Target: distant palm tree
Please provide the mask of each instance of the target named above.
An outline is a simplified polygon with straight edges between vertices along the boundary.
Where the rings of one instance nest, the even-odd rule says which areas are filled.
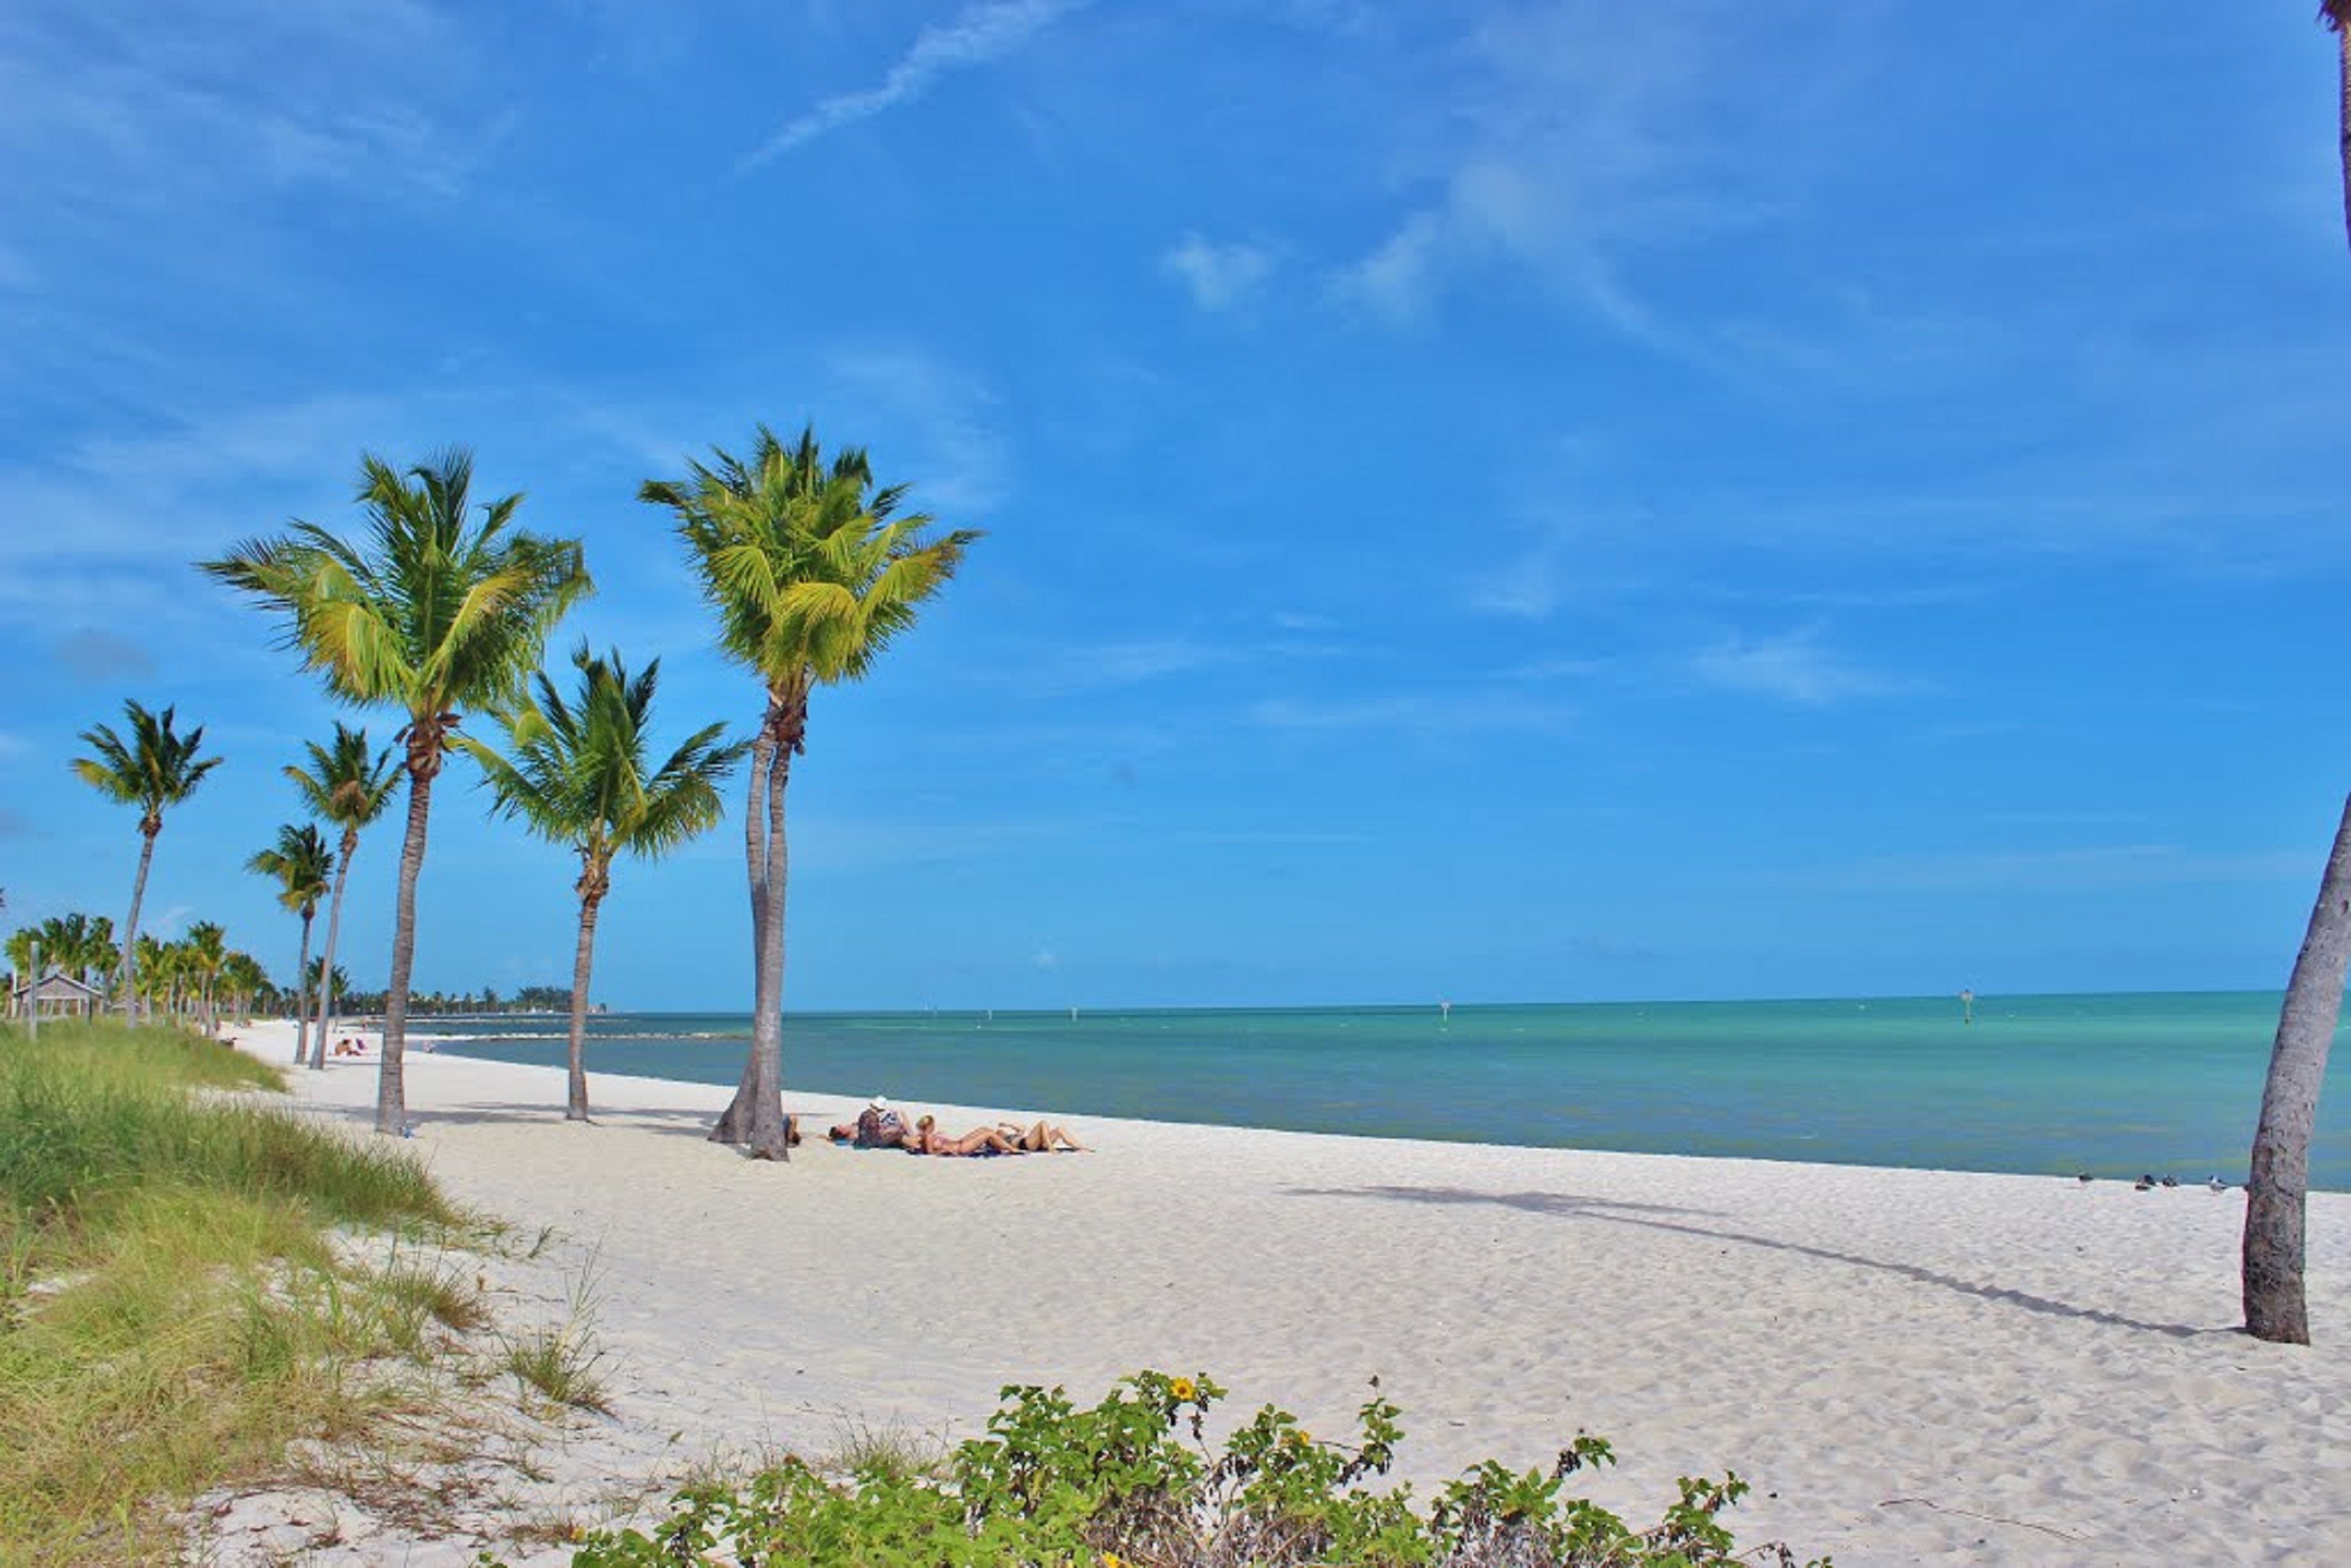
[[[710,1136],[716,1141],[743,1144],[757,1158],[789,1158],[781,1107],[781,1020],[788,869],[786,797],[792,761],[804,749],[810,697],[816,687],[861,679],[893,638],[914,625],[919,606],[949,580],[977,533],[961,530],[933,537],[926,514],[893,517],[905,487],[875,488],[866,453],[849,449],[827,465],[810,430],[789,448],[762,425],[747,461],[716,450],[710,465],[694,462],[684,482],[645,482],[640,499],[669,508],[719,626],[722,650],[758,674],[766,691],[766,712],[753,742],[745,838],[757,959],[752,1045],[738,1091]]]
[[[595,931],[600,906],[610,891],[611,862],[623,852],[651,858],[674,850],[722,820],[725,809],[716,784],[738,761],[745,747],[722,742],[723,723],[697,732],[657,767],[651,764],[646,732],[660,670],[657,659],[632,680],[618,651],[596,659],[583,641],[571,657],[580,676],[578,695],[568,702],[543,671],[536,678],[537,698],[501,718],[511,758],[469,738],[460,742],[482,765],[500,814],[518,817],[538,836],[571,847],[580,857],[580,914],[570,1006],[567,1119],[589,1119],[584,1044]]]
[[[280,826],[274,846],[256,853],[246,864],[248,870],[275,879],[279,884],[279,903],[298,915],[302,926],[297,974],[308,972],[310,936],[318,904],[336,873],[335,856],[315,824]],[[304,1061],[305,1029],[308,1022],[306,993],[298,989],[296,1012],[298,1030],[295,1056],[297,1064]]]
[[[167,707],[158,716],[133,701],[123,705],[131,735],[127,742],[103,723],[78,737],[98,754],[72,761],[78,775],[114,801],[140,806],[142,844],[124,937],[123,1005],[127,1015],[135,991],[137,940],[140,911],[154,846],[167,808],[184,802],[222,759],[198,759],[204,732],[201,725],[182,737],[173,732],[174,708]]]
[[[214,1005],[214,990],[228,958],[225,929],[216,922],[206,921],[192,924],[184,944],[187,955],[187,977],[195,991],[206,1033],[217,1033],[217,1017]]]
[[[19,987],[37,981],[39,977],[31,973],[42,941],[41,929],[37,927],[24,927],[17,929],[6,939],[5,950],[15,983]]]
[[[220,981],[225,993],[234,1004],[232,1013],[239,1017],[249,1016],[253,1002],[272,988],[266,973],[253,955],[238,950],[230,952]]]
[[[201,568],[284,616],[287,640],[336,698],[356,705],[391,707],[402,711],[410,800],[399,877],[376,1119],[380,1133],[397,1135],[405,1129],[403,1054],[415,936],[415,888],[425,852],[431,789],[465,712],[506,704],[519,696],[555,622],[590,587],[577,540],[542,538],[510,527],[522,497],[513,494],[485,504],[478,526],[469,524],[472,457],[458,448],[402,472],[371,454],[363,457],[357,496],[369,522],[363,546],[301,521],[285,536],[245,541]]]
[[[381,816],[399,776],[391,746],[371,756],[365,732],[337,722],[333,739],[327,747],[306,742],[310,767],[289,765],[284,770],[313,815],[342,830],[321,967],[328,982],[316,992],[318,1027],[313,1038],[309,1066],[323,1071],[340,970],[335,965],[343,895],[360,830]]]

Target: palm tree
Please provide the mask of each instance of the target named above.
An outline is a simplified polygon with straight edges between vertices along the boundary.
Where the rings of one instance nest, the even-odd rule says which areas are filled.
[[[519,696],[555,622],[590,587],[577,540],[542,538],[510,527],[522,497],[512,494],[485,504],[478,525],[469,526],[472,457],[454,448],[402,472],[374,455],[363,455],[357,499],[367,515],[368,537],[358,545],[312,524],[297,522],[286,536],[245,541],[201,569],[256,598],[285,618],[287,639],[335,697],[354,705],[392,707],[407,716],[401,733],[410,794],[399,875],[376,1119],[378,1132],[397,1135],[405,1129],[403,1067],[405,1025],[414,953],[415,892],[426,846],[431,792],[456,729],[467,711],[504,705]]]
[[[2337,37],[2339,107],[2338,113],[2338,142],[2343,178],[2346,234],[2351,235],[2351,0],[2321,0],[2318,20]]]
[[[315,824],[284,825],[278,828],[275,846],[256,853],[246,863],[247,870],[276,879],[280,885],[279,903],[300,917],[301,929],[298,974],[308,972],[310,935],[318,904],[336,870],[335,855]],[[297,1033],[296,1064],[304,1061],[305,1032],[308,1022],[307,993],[298,991],[296,1011]]]
[[[309,768],[289,765],[284,770],[313,815],[341,830],[321,970],[330,982],[318,991],[317,1026],[308,1065],[323,1071],[327,1039],[332,1022],[340,917],[348,874],[362,828],[373,823],[385,810],[398,776],[391,746],[371,756],[365,732],[337,722],[332,742],[326,747],[306,742]]]
[[[862,679],[893,638],[914,625],[919,606],[949,580],[977,533],[961,530],[933,537],[926,514],[893,518],[905,487],[875,487],[864,451],[844,450],[827,467],[810,430],[789,448],[762,425],[747,462],[717,450],[710,465],[694,462],[684,482],[647,481],[640,499],[669,508],[719,623],[722,650],[758,674],[766,691],[766,712],[752,744],[746,846],[757,960],[752,1045],[738,1091],[710,1136],[714,1140],[745,1145],[758,1158],[789,1158],[781,1110],[781,1019],[788,857],[785,803],[792,760],[804,750],[810,697],[814,688]]]
[[[19,986],[37,981],[38,977],[30,972],[36,961],[36,954],[42,943],[42,931],[37,927],[24,927],[17,929],[6,939],[5,950],[14,981]]]
[[[583,1052],[595,930],[601,904],[610,891],[611,862],[622,852],[656,858],[717,824],[725,811],[716,784],[739,759],[744,746],[722,743],[723,724],[712,724],[695,733],[657,768],[650,765],[646,730],[659,675],[657,659],[632,680],[617,650],[600,660],[582,641],[571,658],[580,675],[579,694],[569,703],[543,671],[537,677],[537,699],[501,717],[511,759],[469,739],[461,742],[483,767],[500,814],[520,818],[537,836],[571,847],[580,857],[580,918],[570,1004],[567,1119],[585,1121],[590,1117]]]
[[[2248,1333],[2265,1341],[2309,1344],[2304,1272],[2308,1148],[2351,961],[2351,801],[2347,801],[2282,1006],[2252,1151],[2241,1252],[2241,1296]],[[2339,97],[2338,130],[2346,233],[2351,234],[2351,0],[2322,0],[2318,18],[2337,38]]]
[[[183,737],[173,732],[174,708],[167,707],[157,716],[132,700],[123,706],[131,733],[127,743],[108,726],[100,724],[78,737],[98,754],[72,761],[75,773],[114,802],[139,805],[142,845],[124,938],[123,1004],[127,1016],[135,989],[137,938],[140,910],[156,838],[162,829],[164,809],[183,803],[222,759],[197,759],[204,732],[200,725]]]
[[[214,1005],[214,987],[228,960],[224,928],[216,922],[205,921],[191,925],[185,940],[186,977],[194,989],[206,1033],[217,1033],[217,1020]]]
[[[251,955],[241,950],[230,952],[224,967],[221,981],[225,992],[235,1003],[232,1012],[236,1017],[248,1017],[254,1000],[271,989],[266,971]]]

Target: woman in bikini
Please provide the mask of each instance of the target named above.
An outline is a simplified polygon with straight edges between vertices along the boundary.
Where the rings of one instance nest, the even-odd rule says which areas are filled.
[[[993,1127],[977,1127],[959,1137],[950,1137],[939,1131],[934,1116],[926,1114],[918,1118],[914,1132],[904,1146],[911,1152],[933,1156],[954,1157],[1015,1154],[1024,1152]]]
[[[1074,1140],[1061,1125],[1040,1119],[1024,1131],[1017,1123],[1004,1122],[998,1124],[998,1130],[1021,1152],[1047,1152],[1061,1149],[1079,1152],[1088,1152],[1086,1147]]]

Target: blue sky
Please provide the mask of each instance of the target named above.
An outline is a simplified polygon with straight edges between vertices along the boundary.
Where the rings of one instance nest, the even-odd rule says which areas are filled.
[[[226,763],[163,830],[150,921],[211,918],[283,972],[297,933],[241,862],[298,809],[277,770],[336,716],[251,611],[187,563],[293,517],[347,524],[357,457],[472,444],[486,493],[526,491],[525,525],[582,537],[601,592],[559,632],[663,661],[665,734],[758,714],[756,683],[721,661],[672,537],[634,490],[765,422],[860,445],[944,523],[987,530],[963,574],[866,684],[820,694],[795,786],[789,1004],[804,1008],[1482,1001],[2277,986],[2290,963],[2351,770],[2341,653],[2351,554],[2336,383],[2351,362],[2331,42],[2301,5],[1541,4],[784,3],[92,6],[17,0],[0,24],[0,920],[127,904],[135,824],[68,774],[77,733],[133,697],[200,722]],[[463,763],[436,798],[416,980],[428,990],[562,981],[570,951],[569,857],[492,824]],[[596,992],[621,1007],[746,1007],[751,988],[738,818],[674,860],[618,869]],[[346,967],[371,985],[387,967],[396,827],[363,843],[346,919]]]

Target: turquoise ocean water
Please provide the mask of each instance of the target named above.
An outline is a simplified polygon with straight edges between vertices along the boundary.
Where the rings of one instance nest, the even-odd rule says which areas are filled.
[[[2242,1179],[2280,1000],[2273,992],[1979,997],[1970,1026],[1954,999],[1480,1006],[1344,1009],[788,1014],[785,1083],[805,1090],[1134,1117],[1448,1140],[2025,1173]],[[589,1070],[731,1085],[740,1074],[749,1025],[743,1014],[607,1014],[591,1019]],[[466,1054],[559,1064],[565,1049],[560,1018],[418,1019],[413,1029]],[[2337,1051],[2313,1151],[2313,1186],[2351,1190],[2351,1085]]]

